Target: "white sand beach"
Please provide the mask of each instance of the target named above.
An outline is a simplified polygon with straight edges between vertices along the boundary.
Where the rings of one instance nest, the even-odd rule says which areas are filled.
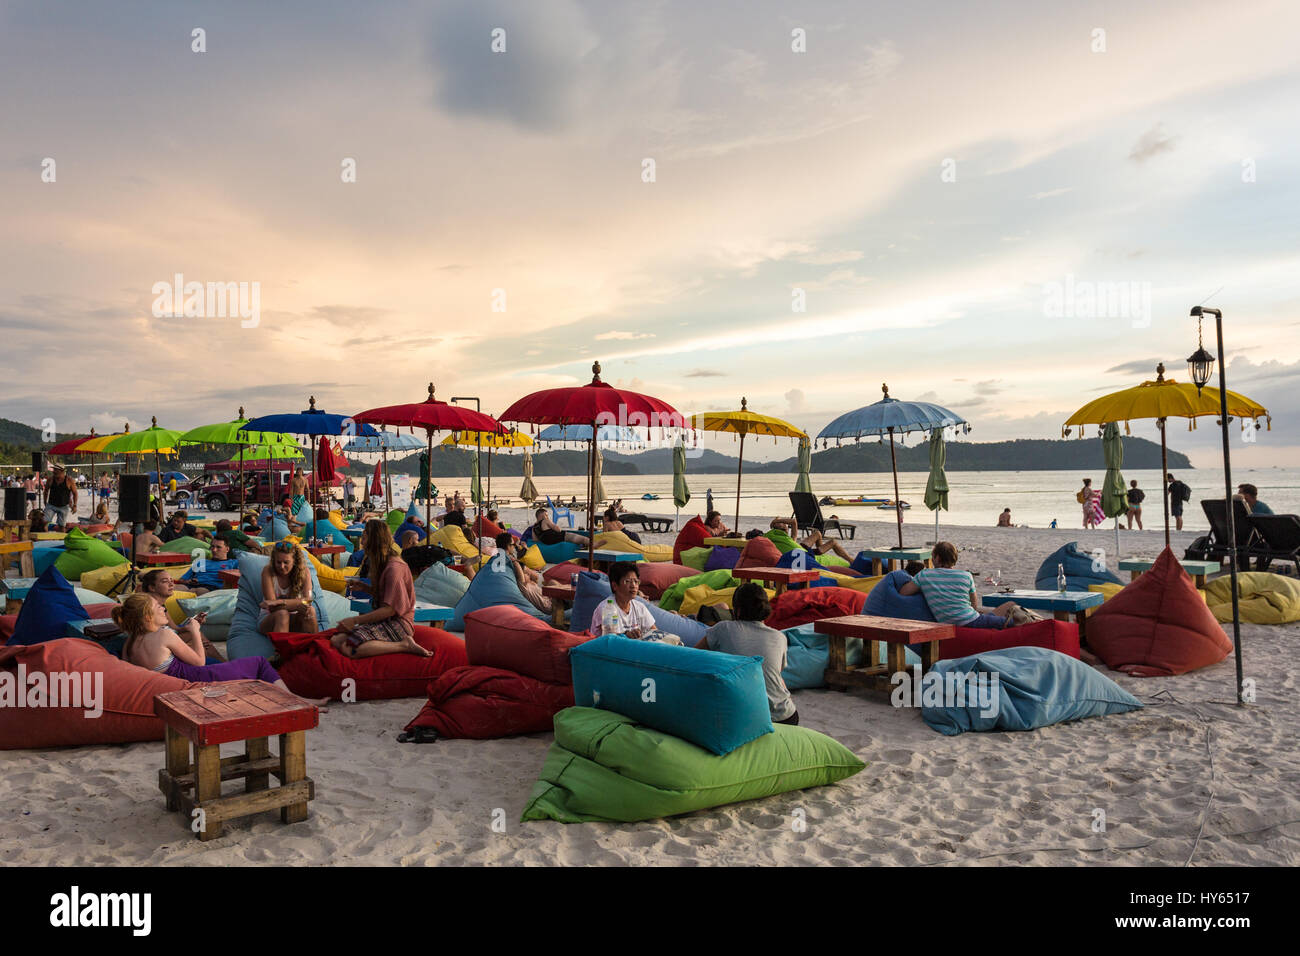
[[[1300,860],[1300,667],[1291,655],[1300,626],[1243,626],[1245,673],[1257,681],[1258,703],[1236,706],[1233,659],[1180,677],[1138,679],[1106,672],[1147,704],[1146,710],[1019,733],[971,733],[949,738],[928,729],[917,710],[893,708],[882,694],[796,691],[802,723],[837,738],[868,763],[866,770],[836,785],[656,821],[625,825],[518,822],[551,740],[548,734],[487,741],[449,740],[430,745],[399,744],[395,737],[423,703],[416,699],[332,705],[308,739],[307,767],[317,789],[307,822],[283,826],[274,812],[231,823],[219,840],[200,844],[165,807],[157,786],[163,743],[0,753],[0,862],[7,865],[108,864],[247,865],[436,864],[921,864],[1297,864]],[[1000,569],[1004,585],[1029,587],[1040,560],[1067,540],[1110,550],[1114,533],[944,527],[941,535],[962,547],[960,565],[982,579]],[[1121,533],[1124,554],[1157,555],[1162,536],[1151,531]],[[888,543],[893,522],[860,522],[854,546]],[[933,529],[922,519],[908,524],[910,544],[930,540]],[[502,517],[522,527],[526,513],[514,509]],[[1105,812],[1105,833],[1092,830],[1097,809]],[[495,810],[504,810],[505,833],[493,830]],[[1182,533],[1173,543],[1179,555],[1194,536]],[[807,828],[797,832],[795,810],[804,810]]]

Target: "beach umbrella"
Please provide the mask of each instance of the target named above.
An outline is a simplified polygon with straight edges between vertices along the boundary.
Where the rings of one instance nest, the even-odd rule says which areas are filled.
[[[128,432],[117,437],[105,444],[103,450],[110,454],[140,455],[153,453],[155,457],[155,465],[159,475],[159,496],[161,504],[162,490],[160,459],[163,454],[174,455],[174,448],[183,432],[158,427],[156,417],[151,418],[151,427],[135,433]]]
[[[596,431],[599,426],[614,422],[627,423],[627,427],[646,427],[648,441],[650,427],[686,427],[685,417],[669,404],[659,399],[626,389],[616,388],[601,381],[599,361],[592,365],[593,379],[586,385],[547,389],[532,393],[513,403],[500,417],[503,421],[524,422],[536,425],[588,425],[592,430],[592,437],[589,441],[588,562],[590,566],[594,544],[594,494],[590,482],[595,469]]]
[[[691,424],[697,430],[732,433],[739,436],[739,456],[738,460],[735,523],[738,529],[740,506],[744,445],[748,435],[798,438],[807,441],[808,435],[796,426],[783,420],[749,411],[747,407],[747,400],[743,396],[740,410],[700,413],[693,416]]]
[[[810,478],[811,458],[811,442],[805,437],[799,441],[798,456],[798,466],[799,470],[794,491],[812,494],[812,490]]]
[[[315,478],[320,484],[331,486],[340,481],[342,476],[339,469],[347,465],[346,458],[336,451],[334,445],[327,436],[320,436],[319,452],[316,457],[315,468]]]
[[[590,425],[568,424],[550,426],[537,433],[536,440],[540,442],[591,442],[594,428]],[[615,444],[642,444],[635,430],[628,426],[605,424],[595,428],[596,441],[600,443]]]
[[[930,472],[924,498],[926,507],[935,512],[935,542],[938,542],[939,509],[948,510],[948,498],[949,488],[945,472],[946,456],[946,446],[942,427],[937,427],[931,430],[929,442]]]
[[[279,432],[248,431],[248,420],[241,405],[236,420],[199,426],[183,433],[178,440],[178,444],[194,444],[207,445],[230,444],[245,446],[281,446],[296,447],[298,442],[290,435]],[[244,456],[239,456],[240,509],[242,513],[246,503],[243,475]]]
[[[413,435],[379,430],[376,435],[355,437],[344,446],[343,452],[359,456],[368,462],[373,455],[378,475],[378,465],[382,460],[385,491],[372,492],[375,499],[384,496],[388,510],[392,509],[392,484],[387,457],[389,452],[412,452],[425,446]]]
[[[491,488],[493,455],[496,449],[508,449],[534,446],[533,438],[514,429],[503,434],[475,431],[454,432],[439,444],[450,446],[474,447],[476,451],[480,449],[488,449],[488,462],[486,480],[486,496],[489,502],[493,501]]]
[[[470,464],[470,500],[477,506],[481,506],[483,500],[480,476],[479,457],[476,455],[471,457]]]
[[[1102,492],[1102,509],[1105,516],[1114,518],[1115,526],[1115,553],[1117,560],[1120,552],[1119,537],[1119,517],[1127,512],[1128,505],[1124,478],[1120,470],[1123,463],[1123,441],[1116,422],[1108,422],[1104,429],[1102,443],[1106,469]]]
[[[520,495],[524,502],[530,505],[540,496],[533,481],[533,464],[531,452],[525,451],[523,465],[523,483],[521,487]]]
[[[380,480],[381,468],[380,462],[376,462],[373,478],[368,492],[368,496],[373,499],[379,499],[384,493]]]
[[[1164,378],[1165,367],[1160,363],[1157,367],[1157,379],[1101,396],[1086,404],[1070,416],[1063,426],[1063,436],[1068,436],[1072,427],[1078,426],[1078,437],[1084,437],[1083,425],[1125,422],[1125,434],[1130,434],[1130,421],[1140,419],[1154,419],[1160,433],[1165,533],[1165,546],[1170,547],[1168,490],[1164,477],[1168,474],[1167,461],[1166,428],[1168,418],[1187,418],[1189,430],[1194,430],[1196,418],[1221,415],[1221,402],[1219,390],[1207,386],[1199,392],[1194,384]],[[1263,405],[1230,390],[1226,393],[1228,416],[1241,419],[1243,431],[1252,419],[1257,429],[1260,419],[1266,419],[1271,431],[1271,417]]]
[[[436,489],[431,485],[430,458],[427,450],[419,453],[419,480],[416,487],[412,492],[410,507],[414,508],[414,502],[419,499],[430,503],[436,493]]]
[[[257,462],[280,460],[292,461],[303,459],[303,453],[300,446],[295,442],[291,444],[276,444],[260,446],[246,446],[239,449],[227,459],[229,463],[235,465]]]
[[[673,446],[673,495],[676,512],[675,519],[675,529],[680,518],[680,509],[686,506],[691,497],[686,478],[686,451],[684,442],[680,441]]]
[[[604,501],[607,496],[604,488],[602,475],[603,467],[603,456],[598,444],[594,449],[594,462],[591,481],[591,493],[593,497],[593,506]]]
[[[878,402],[841,415],[821,430],[817,437],[824,440],[833,439],[840,441],[850,438],[856,441],[866,437],[876,437],[883,441],[885,436],[889,438],[894,488],[898,535],[898,548],[902,549],[902,507],[898,487],[895,438],[917,431],[929,432],[935,428],[961,427],[964,433],[968,433],[971,426],[967,421],[946,408],[933,403],[901,401],[890,397],[887,385],[882,385],[883,398]]]
[[[353,417],[357,421],[371,424],[425,429],[427,441],[426,457],[422,473],[422,482],[426,487],[426,527],[431,528],[432,489],[428,471],[432,453],[434,432],[472,430],[499,433],[508,431],[499,421],[481,412],[436,400],[434,384],[430,382],[428,386],[428,398],[422,402],[380,407],[364,411]]]

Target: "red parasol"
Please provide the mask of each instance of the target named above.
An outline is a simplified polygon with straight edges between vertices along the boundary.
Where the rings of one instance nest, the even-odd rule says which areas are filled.
[[[341,481],[340,467],[347,464],[341,454],[335,451],[334,446],[328,436],[321,435],[320,444],[315,467],[315,478],[318,483],[327,486],[333,486]]]
[[[369,491],[369,497],[377,499],[383,497],[383,489],[381,483],[381,463],[376,461],[375,469]]]
[[[591,426],[592,434],[589,446],[588,492],[589,530],[588,560],[590,565],[594,546],[595,524],[595,495],[591,485],[594,472],[595,441],[599,426],[615,424],[628,427],[645,427],[648,433],[653,427],[682,429],[688,427],[686,417],[669,404],[659,399],[626,389],[617,388],[601,381],[599,361],[592,365],[593,379],[586,385],[547,389],[532,393],[517,401],[498,417],[503,421],[522,422],[543,425],[563,425],[577,424]]]

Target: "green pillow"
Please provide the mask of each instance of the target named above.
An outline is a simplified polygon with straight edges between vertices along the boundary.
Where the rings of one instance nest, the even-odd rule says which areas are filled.
[[[162,545],[159,550],[164,553],[170,553],[189,554],[196,550],[202,551],[206,555],[210,554],[210,545],[205,541],[189,536],[182,536]]]
[[[824,567],[847,567],[851,565],[851,562],[833,553],[824,553],[816,557],[816,562]]]
[[[230,625],[234,613],[238,591],[234,587],[210,591],[193,598],[178,599],[178,603],[186,616],[193,616],[205,611],[209,614],[206,624],[219,625]]]
[[[729,569],[717,569],[681,579],[663,591],[660,597],[659,607],[676,612],[681,606],[686,590],[691,587],[706,585],[715,590],[739,586],[742,582],[734,578]]]
[[[69,582],[77,581],[84,573],[103,567],[113,567],[122,563],[122,554],[100,539],[87,535],[78,528],[73,528],[64,537],[64,549],[53,564]]]
[[[772,541],[782,554],[795,549],[801,547],[788,533],[779,528],[774,528],[765,533],[765,537]]]
[[[682,565],[703,572],[708,558],[712,550],[712,547],[697,547],[682,551],[680,557]]]
[[[563,710],[554,719],[555,739],[522,816],[522,821],[548,819],[564,822],[632,822],[659,818],[836,782],[859,772],[866,764],[833,738],[803,727],[775,724],[773,733],[764,735],[720,757],[694,744],[638,724],[626,716],[594,708],[574,707]]]

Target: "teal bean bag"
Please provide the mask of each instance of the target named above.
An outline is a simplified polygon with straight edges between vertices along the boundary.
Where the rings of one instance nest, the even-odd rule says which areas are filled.
[[[579,547],[574,542],[562,541],[550,545],[535,543],[546,564],[562,564],[574,559],[579,554]]]
[[[502,553],[487,561],[478,572],[461,598],[455,605],[454,617],[445,625],[448,630],[463,632],[465,628],[465,615],[483,608],[498,606],[514,606],[535,617],[549,619],[547,615],[534,606],[521,592],[512,569]]]
[[[261,612],[260,603],[263,599],[260,574],[271,558],[266,555],[244,552],[237,555],[241,575],[235,609],[229,627],[227,654],[229,659],[254,656],[270,657],[276,652],[268,636],[257,631]],[[320,630],[333,626],[320,597],[324,592],[314,566],[308,562],[314,605]]]
[[[1058,573],[1062,565],[1067,579],[1067,589],[1074,591],[1087,591],[1091,585],[1104,583],[1127,584],[1107,568],[1105,555],[1099,555],[1096,562],[1091,553],[1079,550],[1078,542],[1069,542],[1044,560],[1035,575],[1035,588],[1045,590],[1056,590],[1058,586]]]
[[[208,625],[230,625],[236,609],[238,594],[236,589],[225,588],[211,591],[193,598],[183,598],[178,600],[178,604],[187,616],[193,616],[205,612],[209,615],[203,627],[206,635]]]
[[[414,586],[417,600],[447,607],[454,608],[470,587],[470,580],[464,575],[440,563],[435,563],[421,573]]]
[[[299,532],[299,536],[304,542],[314,537],[324,540],[327,544],[345,546],[350,554],[355,546],[352,540],[339,529],[326,519],[313,520],[305,524],[303,529]]]
[[[782,670],[782,677],[789,691],[825,687],[824,673],[829,663],[829,640],[827,635],[817,633],[811,623],[783,630],[788,642],[786,667]],[[863,657],[863,642],[856,638],[849,638],[846,642],[846,658],[849,666],[859,666]],[[920,657],[909,648],[905,648],[907,667],[920,663]],[[880,642],[877,663],[883,664],[887,662],[888,644]]]
[[[79,579],[83,573],[103,567],[109,567],[121,564],[123,560],[122,554],[97,538],[87,535],[79,529],[74,528],[65,535],[63,550],[53,562],[63,577],[70,581]]]
[[[721,757],[690,742],[639,724],[627,716],[585,707],[566,708],[554,717],[555,739],[524,810],[522,820],[554,820],[566,823],[595,822],[633,822],[672,816],[791,791],[832,784],[858,773],[866,764],[836,740],[804,727],[783,725]]]
[[[705,585],[716,591],[739,586],[742,582],[732,576],[730,569],[719,569],[681,579],[663,591],[658,604],[662,609],[675,611],[680,608],[685,593],[688,588]]]

